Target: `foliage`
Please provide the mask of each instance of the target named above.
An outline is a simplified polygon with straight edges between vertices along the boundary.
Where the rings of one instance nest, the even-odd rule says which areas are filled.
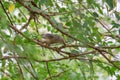
[[[114,76],[118,80],[120,79],[119,71],[120,69],[118,56],[120,51],[120,26],[119,22],[120,18],[119,12],[115,11],[116,4],[116,0],[9,0],[0,0],[0,51],[0,79],[3,80],[108,80],[109,78]],[[41,40],[41,34],[46,32],[46,31],[63,36],[66,42],[66,45],[60,44],[54,44],[49,46],[42,44],[36,40]]]

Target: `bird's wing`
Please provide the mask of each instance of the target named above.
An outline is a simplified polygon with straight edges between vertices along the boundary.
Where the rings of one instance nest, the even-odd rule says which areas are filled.
[[[49,33],[45,34],[42,34],[42,38],[46,39],[50,39],[54,38],[54,35],[52,34],[47,34]]]

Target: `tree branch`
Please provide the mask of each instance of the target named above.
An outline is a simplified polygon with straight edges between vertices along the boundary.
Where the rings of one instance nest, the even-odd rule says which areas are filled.
[[[26,8],[31,12],[38,14],[39,14],[44,18],[47,20],[48,20],[48,21],[51,25],[53,27],[63,34],[73,39],[73,40],[80,41],[78,39],[65,32],[58,28],[58,27],[55,23],[50,17],[51,16],[49,16],[45,13],[40,10],[41,9],[37,10],[33,9],[29,6],[31,5],[26,5],[20,0],[15,0]],[[37,7],[37,9],[38,9],[38,8]]]
[[[103,52],[104,51],[98,48],[93,48],[96,50],[102,55],[105,59],[115,67],[120,70],[120,67],[116,65],[110,60],[107,58]],[[106,53],[106,52],[105,51],[105,53]],[[108,52],[108,54],[109,54],[109,53]]]
[[[65,70],[55,75],[50,76],[53,77],[58,77],[62,75],[64,73],[70,70]],[[43,80],[49,80],[51,78],[49,77],[45,79]]]
[[[52,77],[48,66],[48,62],[46,62],[46,66],[49,76],[50,79],[52,80]]]

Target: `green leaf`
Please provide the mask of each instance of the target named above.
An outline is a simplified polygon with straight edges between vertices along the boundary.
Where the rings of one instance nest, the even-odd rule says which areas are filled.
[[[119,80],[120,79],[120,75],[119,74],[115,77],[117,77],[117,80]]]
[[[8,25],[8,22],[3,10],[2,9],[1,7],[0,10],[0,28],[2,29],[6,29]]]
[[[88,5],[89,4],[91,4],[95,1],[93,0],[87,0]]]
[[[119,28],[120,26],[120,24],[116,23],[117,22],[112,21],[113,28]]]
[[[114,1],[112,0],[106,0],[106,2],[110,7],[112,10],[114,7]]]
[[[8,10],[8,7],[10,3],[6,1],[6,2],[3,3],[3,4],[6,10],[7,8]]]
[[[67,11],[66,8],[61,8],[60,7],[59,12],[66,12]]]
[[[65,25],[70,26],[71,26],[71,22],[69,21],[68,23],[67,21]]]
[[[17,2],[16,1],[15,7],[18,8],[22,7],[22,5]]]
[[[94,17],[99,17],[99,15],[95,12],[93,12]]]
[[[44,4],[48,7],[49,6],[53,6],[53,2],[50,0],[41,0],[39,1],[40,5],[44,5]]]
[[[73,49],[75,50],[71,50],[71,53],[75,54],[79,54],[80,52],[80,51]]]
[[[118,20],[120,20],[120,14],[119,13],[115,11],[115,15]]]

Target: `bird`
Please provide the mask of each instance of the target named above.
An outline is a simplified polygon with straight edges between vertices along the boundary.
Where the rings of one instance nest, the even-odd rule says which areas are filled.
[[[42,43],[44,43],[49,46],[52,44],[58,43],[66,45],[65,42],[64,38],[56,34],[48,33],[43,33],[45,34],[41,34],[42,39],[41,40]]]

